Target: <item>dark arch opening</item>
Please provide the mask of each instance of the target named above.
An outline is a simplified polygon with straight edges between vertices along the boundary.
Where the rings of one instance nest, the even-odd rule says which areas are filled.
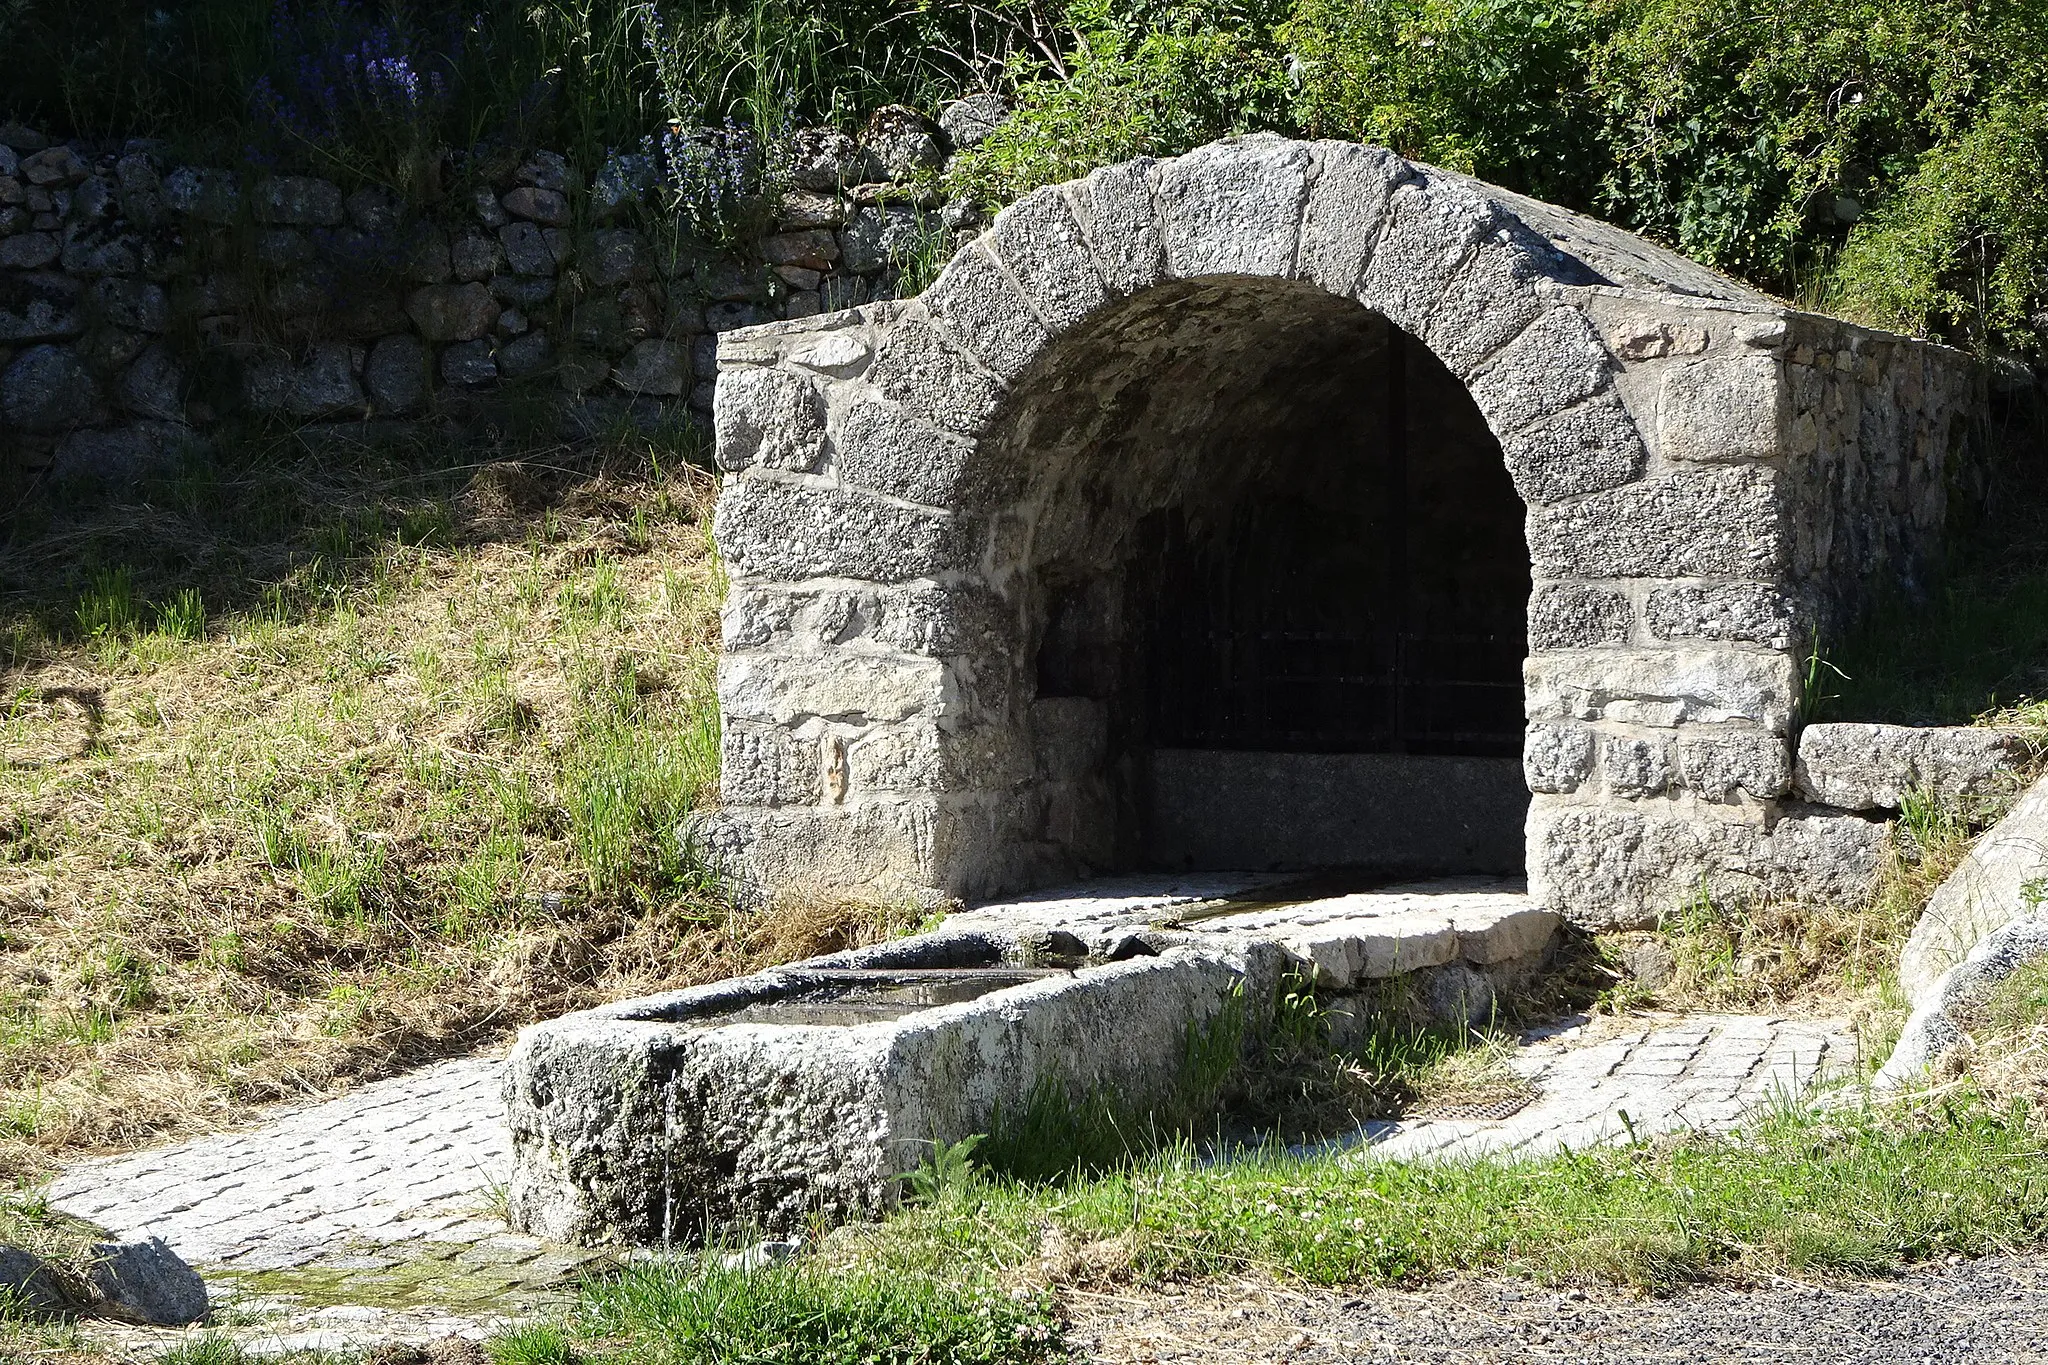
[[[1466,390],[1422,344],[1367,309],[1299,283],[1231,278],[1168,285],[1121,303],[1063,338],[1019,382],[995,438],[1025,531],[999,577],[1020,612],[1020,687],[1043,781],[1042,834],[1091,868],[1350,867],[1391,874],[1518,871],[1527,798],[1518,763],[1529,573],[1521,505],[1495,440]]]

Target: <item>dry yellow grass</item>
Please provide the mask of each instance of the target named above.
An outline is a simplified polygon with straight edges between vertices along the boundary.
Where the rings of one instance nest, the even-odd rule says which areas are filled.
[[[874,937],[898,928],[887,910],[815,904],[734,917],[675,835],[679,821],[716,795],[717,719],[710,687],[721,581],[705,530],[712,480],[644,445],[417,477],[385,464],[296,463],[212,475],[200,500],[160,487],[121,505],[64,511],[15,536],[0,563],[14,606],[0,617],[0,727],[0,1177],[29,1178],[66,1153],[149,1141],[218,1124],[263,1101],[302,1095],[444,1051],[487,1042],[534,1017]]]

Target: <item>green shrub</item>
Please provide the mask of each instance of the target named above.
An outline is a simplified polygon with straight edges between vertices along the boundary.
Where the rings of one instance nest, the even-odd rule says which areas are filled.
[[[1595,189],[1601,119],[1585,77],[1586,52],[1602,31],[1607,7],[1571,0],[1301,0],[1280,35],[1299,60],[1300,84],[1295,107],[1303,125],[1315,134],[1374,142],[1445,168],[1483,176],[1553,201],[1586,205]]]
[[[958,156],[948,169],[950,190],[988,206],[1005,204],[1043,185],[1074,178],[1095,167],[1142,155],[1174,155],[1228,134],[1292,126],[1286,58],[1272,31],[1282,7],[1259,0],[1198,0],[1194,3],[1120,3],[1116,0],[1073,0],[1064,11],[1071,47],[1060,70],[1041,60],[1018,66],[1015,111],[985,143]]]

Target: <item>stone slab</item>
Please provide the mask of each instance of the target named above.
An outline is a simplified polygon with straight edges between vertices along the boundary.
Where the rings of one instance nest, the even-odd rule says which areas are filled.
[[[2034,755],[2026,737],[2018,732],[1987,727],[1915,727],[1874,724],[1835,723],[1806,725],[1800,736],[1795,779],[1799,794],[1807,800],[1852,810],[1898,810],[1914,792],[1953,802],[1972,803],[2008,796],[2019,787]]]

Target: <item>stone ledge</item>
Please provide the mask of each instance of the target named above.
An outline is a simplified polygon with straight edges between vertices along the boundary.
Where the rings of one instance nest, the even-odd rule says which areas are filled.
[[[1911,727],[1879,724],[1833,723],[1808,725],[1800,735],[1795,781],[1798,794],[1807,800],[1848,810],[1898,810],[1914,792],[1924,792],[1938,799],[1976,803],[2016,791],[2034,757],[2034,747],[2020,732],[1983,727]]]

